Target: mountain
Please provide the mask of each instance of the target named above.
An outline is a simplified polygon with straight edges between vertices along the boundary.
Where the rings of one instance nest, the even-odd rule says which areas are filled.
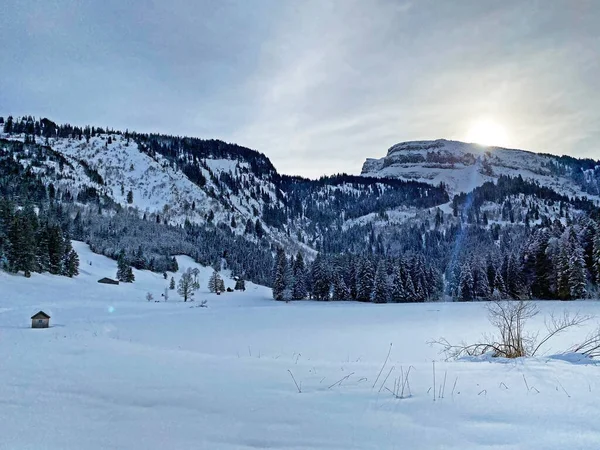
[[[33,167],[45,185],[52,184],[59,199],[103,198],[123,208],[134,208],[145,217],[168,225],[179,226],[189,223],[202,226],[213,225],[254,242],[259,242],[263,236],[273,245],[285,245],[291,252],[302,251],[314,255],[314,250],[321,249],[327,233],[370,214],[398,208],[412,209],[439,205],[449,200],[445,190],[422,183],[396,180],[373,180],[363,177],[342,175],[314,180],[280,175],[264,154],[236,145],[214,140],[121,132],[94,127],[77,127],[56,124],[46,119],[37,121],[30,116],[11,121],[0,135],[6,142],[20,142],[26,145],[17,148],[12,144],[12,154],[23,167]]]
[[[535,153],[527,151],[485,146],[441,139],[433,141],[418,141],[399,143],[389,149],[386,156],[380,159],[366,159],[361,174],[368,177],[391,178],[422,181],[436,185],[443,183],[451,193],[468,192],[488,181],[496,181],[501,175],[514,177],[520,176],[527,180],[533,181],[568,196],[585,196],[596,201],[600,200],[600,161]]]
[[[14,272],[50,271],[70,276],[76,267],[68,239],[84,240],[92,250],[118,260],[121,273],[131,273],[127,266],[161,272],[178,270],[173,255],[185,254],[202,264],[231,270],[233,274],[263,285],[276,284],[277,298],[357,299],[365,301],[421,301],[438,299],[445,295],[464,299],[483,298],[495,291],[512,298],[540,295],[550,298],[576,298],[590,291],[600,279],[600,246],[599,215],[600,162],[440,140],[403,143],[390,148],[385,158],[367,160],[360,175],[339,174],[315,180],[280,174],[264,154],[238,145],[215,140],[74,126],[26,116],[0,120],[0,266]],[[531,264],[538,259],[555,280],[548,286],[540,280]],[[582,268],[567,281],[556,282],[569,265]],[[567,258],[579,254],[577,263]],[[579,283],[572,292],[568,283]]]

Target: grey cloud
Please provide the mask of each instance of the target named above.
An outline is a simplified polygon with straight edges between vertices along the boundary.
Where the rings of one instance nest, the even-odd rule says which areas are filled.
[[[401,140],[446,138],[464,139],[470,123],[484,116],[506,126],[512,147],[600,158],[597,142],[600,137],[600,55],[600,4],[593,1],[477,1],[309,0],[203,1],[139,2],[111,0],[104,2],[62,0],[51,2],[9,0],[0,23],[3,44],[0,48],[0,113],[47,115],[61,121],[227,139],[265,152],[282,172],[316,176],[343,171],[357,173],[364,159],[383,155],[388,147]]]

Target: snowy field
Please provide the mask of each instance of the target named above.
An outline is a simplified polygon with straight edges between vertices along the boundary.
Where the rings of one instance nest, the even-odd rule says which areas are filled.
[[[157,299],[168,282],[160,275],[136,270],[135,284],[115,286],[97,284],[99,277],[116,275],[116,262],[91,253],[84,244],[73,243],[81,259],[81,275],[75,279],[35,274],[30,280],[0,272],[0,449],[173,449],[246,449],[250,448],[305,449],[600,449],[600,366],[582,362],[570,362],[550,357],[586,334],[595,325],[562,336],[541,358],[508,362],[447,361],[427,341],[443,336],[452,341],[473,341],[489,329],[482,304],[441,304],[381,305],[352,303],[277,303],[270,299],[270,290],[248,283],[246,293],[208,294],[206,287],[210,269],[201,269],[201,288],[194,303],[183,303],[173,290],[168,303],[147,302],[144,297],[149,290]],[[548,302],[541,305],[543,311],[567,309],[600,315],[600,301],[566,303]],[[394,380],[410,367],[410,397],[396,400],[387,389],[394,390]],[[30,315],[42,309],[52,316],[50,329],[30,329]],[[433,400],[433,359],[436,371],[436,396],[443,388],[445,397]],[[373,386],[392,342],[391,356],[377,383]],[[180,269],[197,266],[188,258],[179,257]],[[206,298],[209,308],[193,307]],[[303,391],[299,394],[289,371]],[[543,320],[540,316],[532,328],[540,327]]]

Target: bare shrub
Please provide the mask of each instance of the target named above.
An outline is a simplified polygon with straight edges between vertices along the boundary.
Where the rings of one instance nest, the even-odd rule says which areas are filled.
[[[458,358],[465,356],[479,356],[490,353],[494,357],[514,358],[535,356],[543,344],[570,328],[579,326],[591,319],[591,316],[578,313],[572,314],[566,311],[561,315],[552,314],[544,321],[546,332],[540,340],[539,332],[532,333],[525,330],[526,323],[540,313],[538,305],[530,301],[493,300],[487,305],[488,319],[497,331],[497,334],[483,336],[481,342],[470,344],[461,343],[455,346],[444,338],[430,342],[441,346],[448,359]],[[595,354],[600,354],[600,330],[590,335],[585,344],[581,344],[583,350]]]
[[[583,342],[571,348],[569,351],[574,353],[578,353],[586,356],[590,358],[596,358],[600,357],[600,327],[593,332],[588,335]]]

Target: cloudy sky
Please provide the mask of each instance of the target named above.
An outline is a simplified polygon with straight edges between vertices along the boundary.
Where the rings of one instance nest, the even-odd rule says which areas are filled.
[[[488,1],[484,0],[172,0],[168,1],[86,0],[3,0],[0,18],[0,114],[47,116],[58,122],[224,139],[265,152],[281,172],[311,176],[341,172],[359,173],[365,157],[383,157],[388,147],[400,141],[443,138],[466,140],[480,121],[489,121],[505,131],[498,144],[531,150],[600,159],[600,4],[595,0]]]

